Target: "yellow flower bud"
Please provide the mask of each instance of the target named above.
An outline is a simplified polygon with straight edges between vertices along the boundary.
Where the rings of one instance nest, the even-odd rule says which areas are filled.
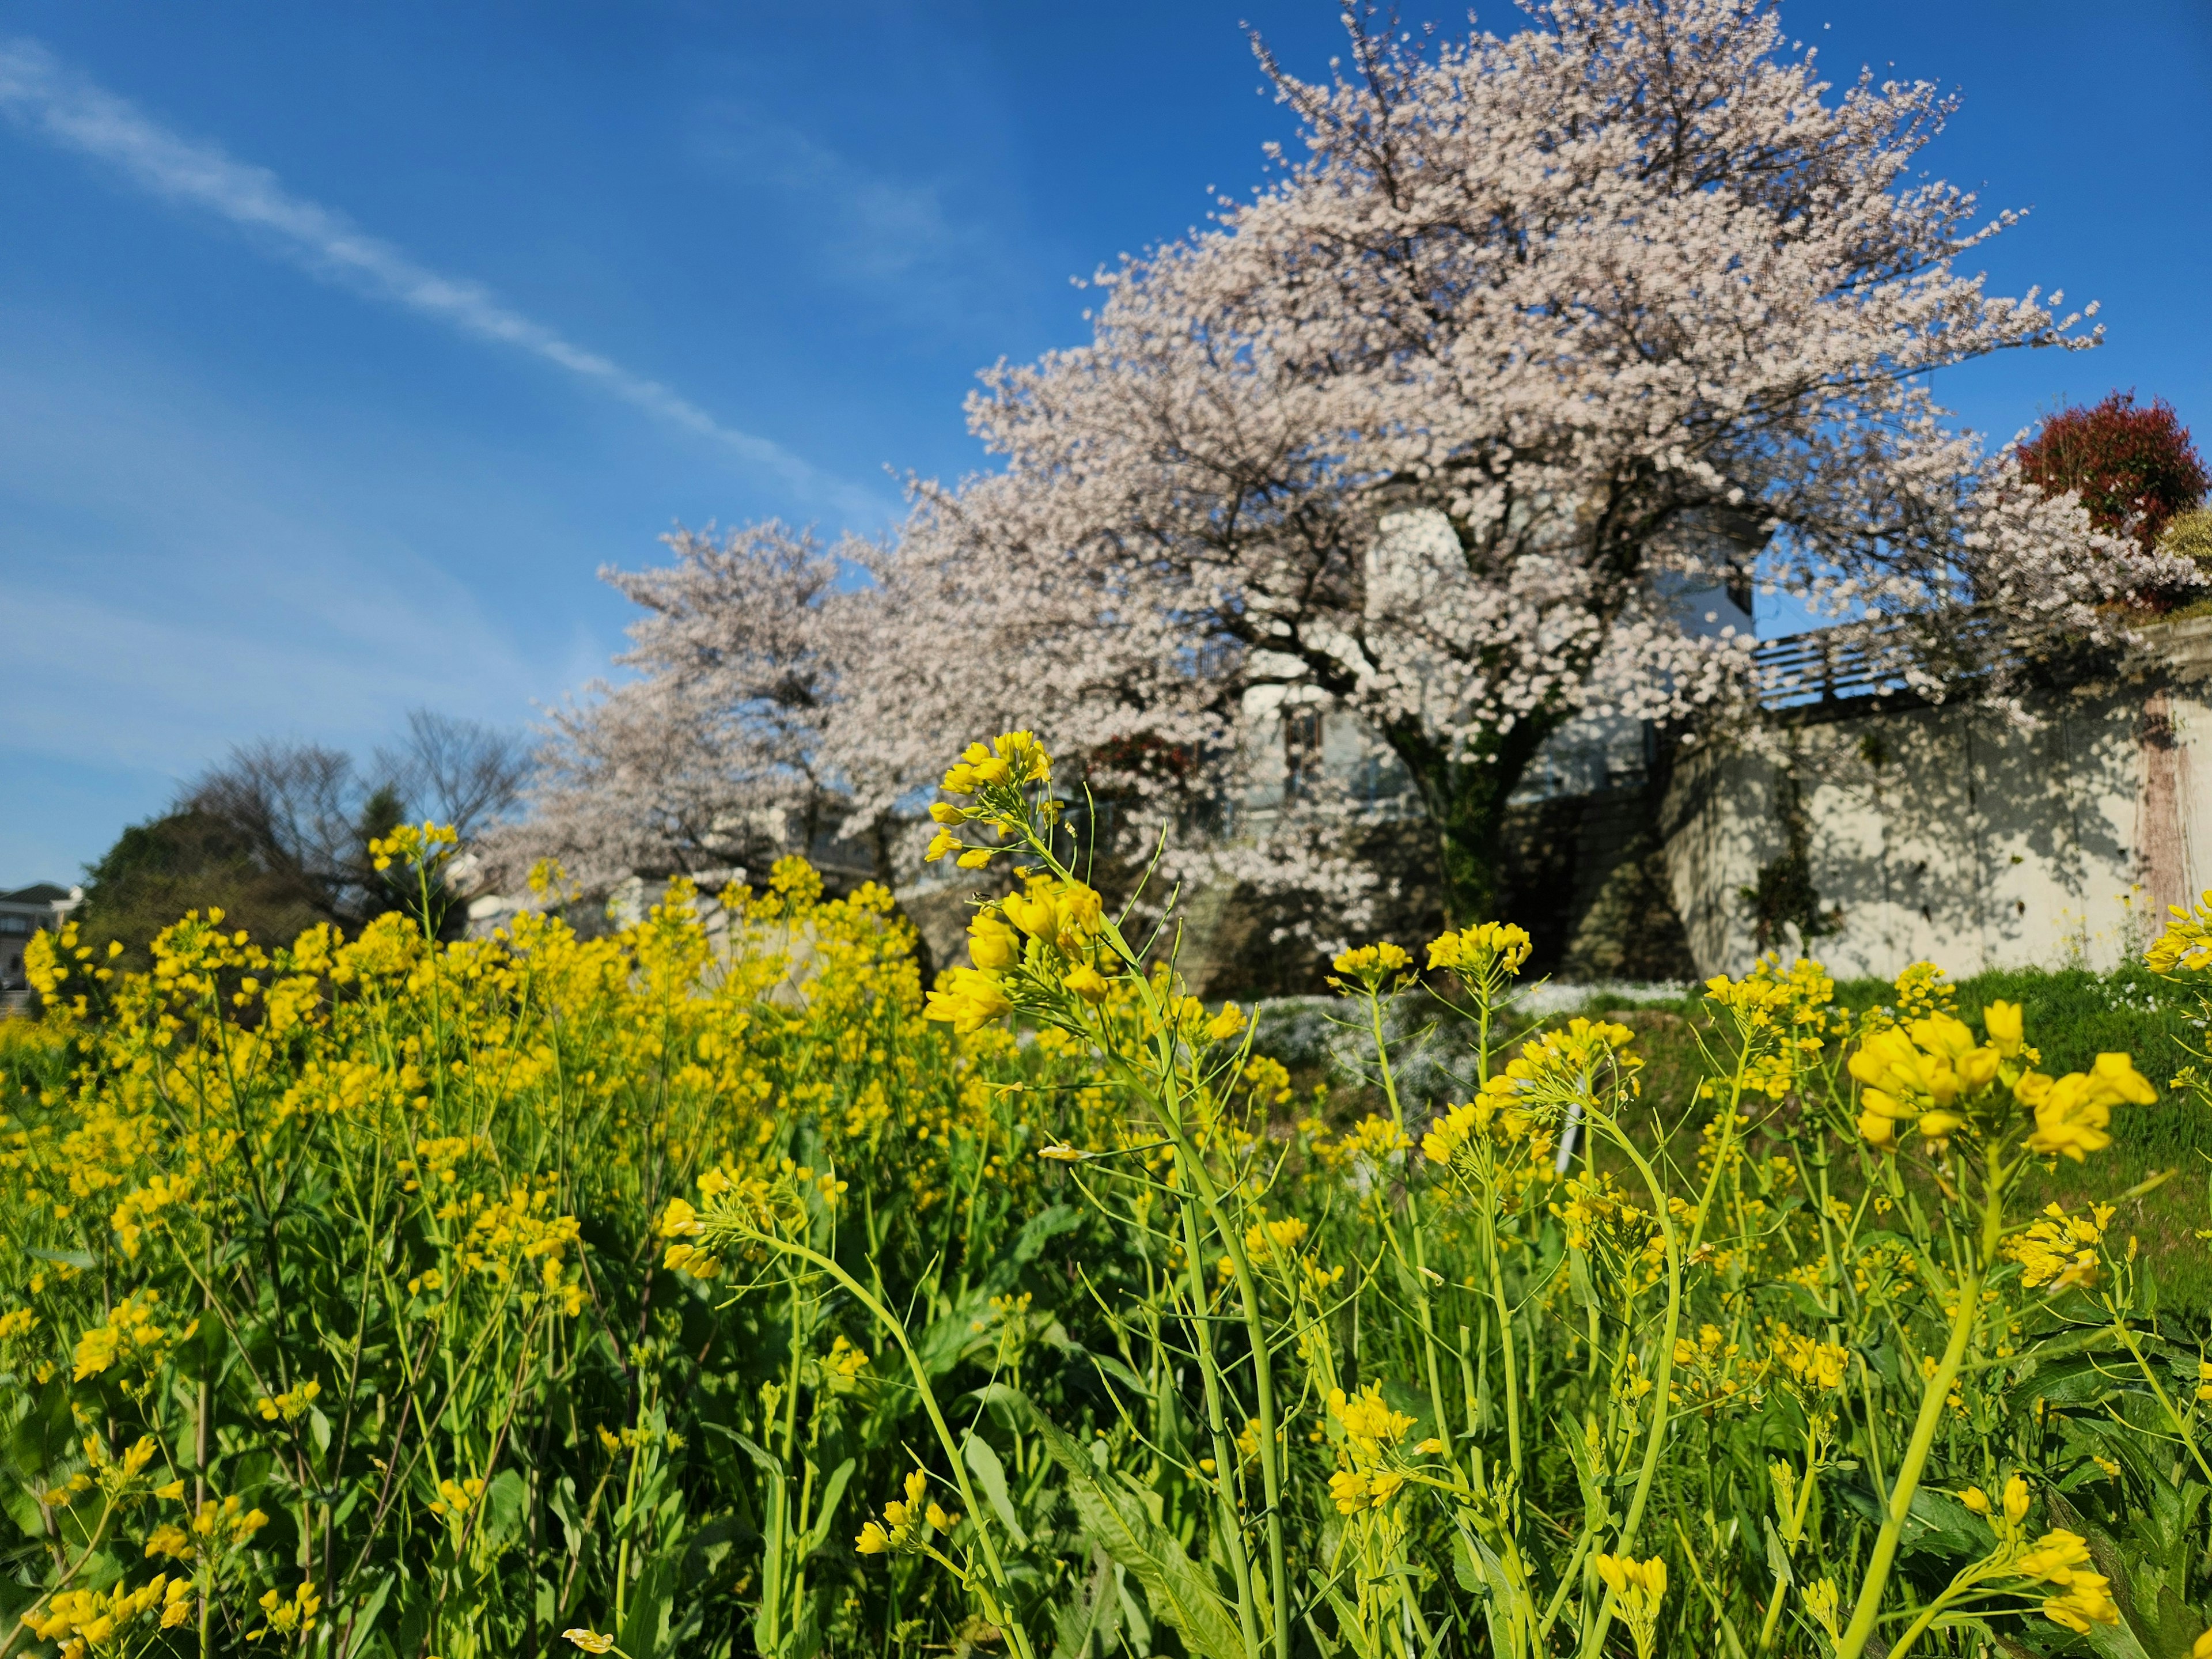
[[[2010,1058],[2020,1051],[2023,1038],[2022,1009],[2019,1004],[1997,1000],[1989,1004],[1984,1012],[1984,1029],[1989,1042],[2001,1056]]]
[[[981,914],[971,926],[969,949],[970,959],[975,968],[988,972],[1001,972],[1016,966],[1021,960],[1022,946],[1019,936],[996,915]]]
[[[1094,968],[1086,963],[1079,965],[1064,978],[1063,983],[1066,988],[1085,1000],[1095,1005],[1104,1002],[1110,992],[1107,980]]]

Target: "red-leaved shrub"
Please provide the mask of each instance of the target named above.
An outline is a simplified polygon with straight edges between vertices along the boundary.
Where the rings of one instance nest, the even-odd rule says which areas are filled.
[[[2051,495],[2076,490],[2098,530],[2131,536],[2147,548],[2154,545],[2170,520],[2198,506],[2212,480],[2172,405],[2155,398],[2148,407],[2138,407],[2133,392],[2114,392],[2092,408],[2068,407],[2051,416],[2020,452],[2021,468],[2027,477]]]

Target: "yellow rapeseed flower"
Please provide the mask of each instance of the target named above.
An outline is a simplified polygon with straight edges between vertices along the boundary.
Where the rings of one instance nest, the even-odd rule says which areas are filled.
[[[1512,924],[1486,922],[1441,935],[1429,944],[1427,965],[1431,969],[1447,969],[1478,978],[1495,973],[1505,976],[1517,973],[1530,954],[1533,941],[1524,929]]]
[[[929,992],[924,1018],[951,1024],[957,1033],[968,1036],[1012,1012],[1012,1003],[997,981],[989,975],[975,969],[951,969],[941,986]]]

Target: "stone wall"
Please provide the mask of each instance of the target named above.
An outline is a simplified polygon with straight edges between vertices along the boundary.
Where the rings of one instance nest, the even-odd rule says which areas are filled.
[[[1739,973],[1767,945],[1816,955],[1834,972],[1889,977],[1915,960],[1933,960],[1955,976],[1992,967],[2081,965],[2107,969],[2155,936],[2168,904],[2191,899],[2212,874],[2212,754],[2199,754],[2212,738],[2212,620],[2155,625],[2124,677],[2098,686],[2044,692],[2029,702],[2025,721],[1961,699],[1942,706],[1863,702],[1776,720],[1758,745],[1686,757],[1677,765],[1659,817],[1668,885],[1700,971]],[[1747,893],[1795,855],[1819,903],[1814,926],[1762,927]]]

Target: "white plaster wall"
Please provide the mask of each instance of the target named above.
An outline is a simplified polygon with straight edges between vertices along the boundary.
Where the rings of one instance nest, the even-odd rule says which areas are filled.
[[[1923,958],[1960,977],[1989,967],[2085,965],[2105,969],[2142,949],[2163,924],[2162,896],[2195,896],[2212,876],[2212,618],[2153,628],[2140,679],[2090,695],[2052,696],[2027,729],[1994,712],[1966,705],[1903,709],[1779,728],[1760,749],[1694,752],[1679,763],[1663,817],[1670,887],[1702,971],[1741,973],[1758,955],[1753,909],[1742,893],[1787,844],[1777,810],[1783,763],[1800,781],[1812,878],[1824,906],[1840,906],[1840,928],[1805,948],[1837,974],[1888,976]],[[2169,758],[2152,757],[2160,708],[2171,726]],[[2167,767],[2165,793],[2153,786],[2152,768]],[[1779,942],[1784,957],[1798,954],[1795,938]]]

